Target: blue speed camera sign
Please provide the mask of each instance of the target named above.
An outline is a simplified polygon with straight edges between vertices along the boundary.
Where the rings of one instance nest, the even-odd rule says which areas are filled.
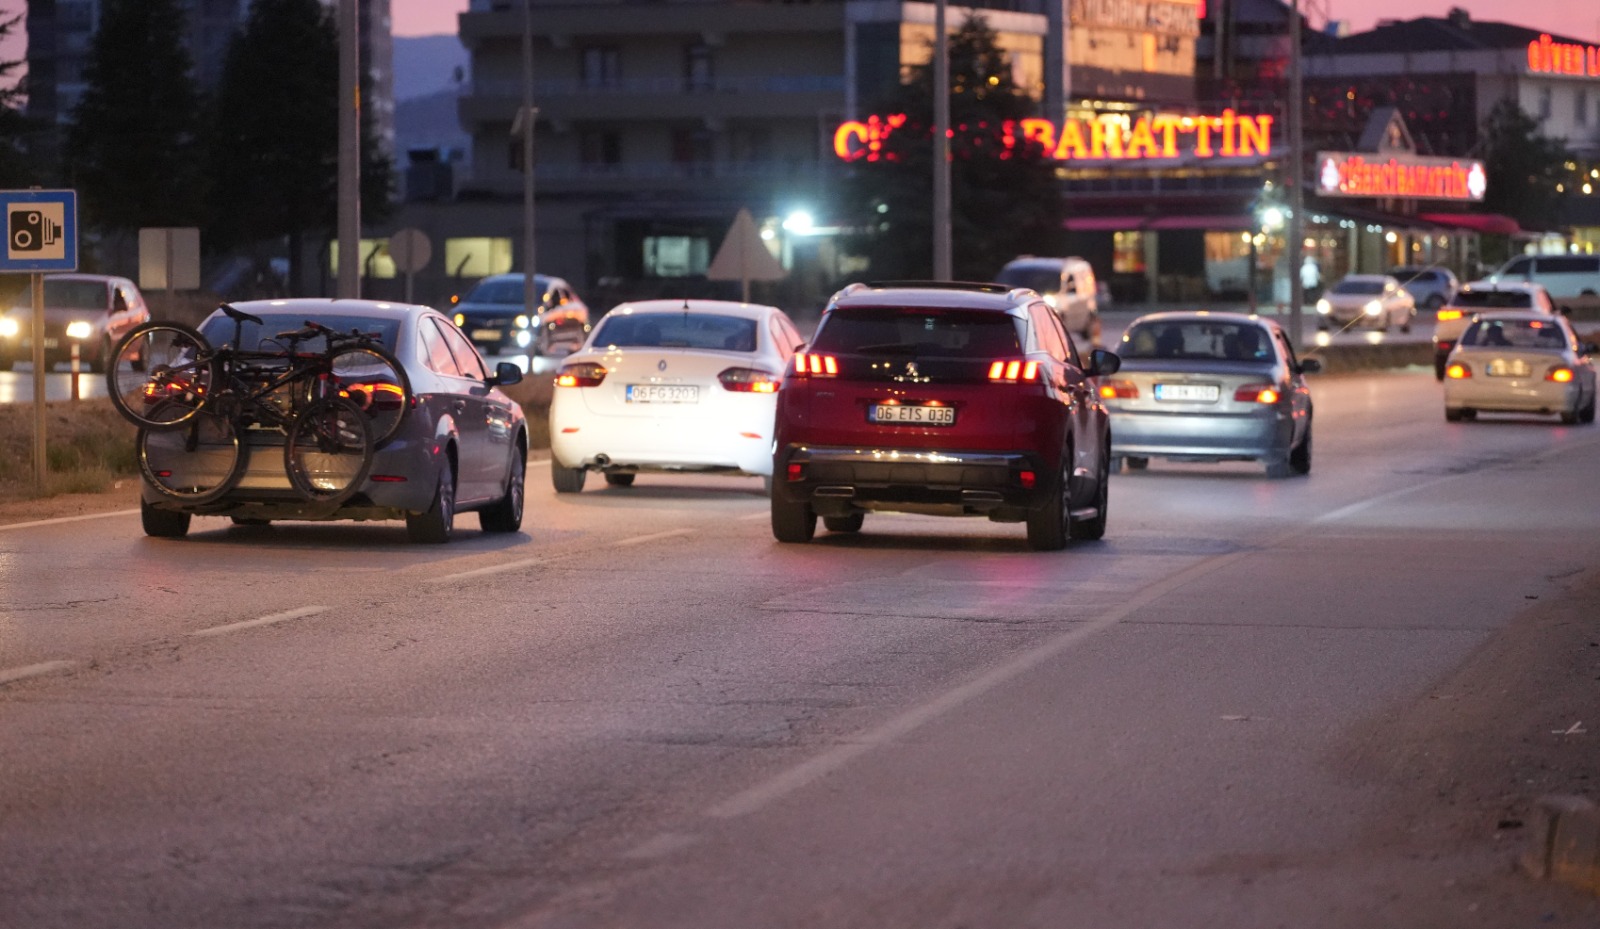
[[[0,192],[0,216],[5,226],[5,248],[0,263],[0,272],[72,271],[77,269],[77,223],[75,190],[13,190]]]

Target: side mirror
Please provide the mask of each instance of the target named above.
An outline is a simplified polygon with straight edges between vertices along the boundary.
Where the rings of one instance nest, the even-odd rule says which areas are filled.
[[[1121,361],[1119,356],[1109,351],[1102,349],[1094,349],[1090,354],[1088,369],[1084,372],[1089,376],[1094,377],[1114,374],[1120,370]]]
[[[1299,360],[1297,366],[1298,373],[1304,374],[1308,374],[1321,372],[1323,367],[1320,360],[1315,358],[1305,358]]]
[[[487,384],[491,387],[515,385],[523,380],[523,371],[516,363],[502,361],[497,364],[495,372],[488,380]]]

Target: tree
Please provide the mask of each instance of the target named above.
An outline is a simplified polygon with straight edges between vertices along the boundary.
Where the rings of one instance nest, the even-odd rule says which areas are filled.
[[[1050,154],[1016,130],[1016,121],[1036,114],[1037,104],[1016,86],[1008,59],[984,17],[972,14],[949,39],[953,272],[956,279],[987,280],[1008,260],[1020,253],[1053,253],[1062,242],[1063,201]],[[879,279],[930,278],[932,262],[933,66],[929,65],[914,67],[907,79],[873,109],[877,114],[906,118],[888,131],[873,158],[855,161],[843,188],[847,224],[859,231],[847,237],[846,248],[870,259],[872,277]]]
[[[86,65],[86,91],[72,114],[65,155],[70,181],[79,193],[85,223],[111,233],[130,232],[144,226],[185,226],[197,223],[203,202],[198,137],[200,102],[183,42],[184,18],[177,0],[106,0]]]
[[[215,206],[208,230],[214,245],[231,248],[274,239],[288,239],[291,289],[303,293],[302,257],[307,234],[330,237],[337,220],[339,54],[337,26],[330,11],[317,0],[255,0],[245,25],[229,47],[215,103],[208,169],[215,188]],[[392,175],[386,155],[373,143],[370,120],[363,118],[363,219],[381,219],[388,212]]]
[[[1539,130],[1539,123],[1513,100],[1508,99],[1498,102],[1484,121],[1478,153],[1484,159],[1488,183],[1484,201],[1484,210],[1513,216],[1523,228],[1539,230],[1552,228],[1559,224],[1561,197],[1555,187],[1565,173],[1565,164],[1574,157],[1561,141],[1544,136]]]
[[[26,93],[15,72],[25,64],[23,59],[7,60],[0,59],[0,188],[20,188],[28,185],[35,180],[24,146],[24,140],[31,128],[22,111]],[[0,43],[14,35],[23,18],[23,13],[0,9]]]

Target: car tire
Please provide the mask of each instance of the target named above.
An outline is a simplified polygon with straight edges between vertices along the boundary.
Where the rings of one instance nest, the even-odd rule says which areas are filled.
[[[1590,424],[1594,422],[1596,417],[1596,397],[1591,397],[1587,405],[1580,409],[1578,415],[1578,421],[1583,424]]]
[[[1036,551],[1057,551],[1065,548],[1069,539],[1071,525],[1069,483],[1073,456],[1071,448],[1063,450],[1060,471],[1053,482],[1053,487],[1041,505],[1029,510],[1026,518],[1027,538],[1030,548]]]
[[[1312,421],[1308,419],[1305,432],[1300,442],[1291,448],[1287,464],[1291,473],[1300,476],[1308,475],[1312,468],[1313,435],[1312,428]]]
[[[452,465],[446,456],[441,463],[435,493],[427,511],[406,514],[407,535],[411,542],[422,544],[444,544],[450,540],[455,516],[455,488]]]
[[[552,484],[555,492],[562,494],[582,492],[586,480],[587,471],[582,468],[565,468],[552,458],[551,470]]]
[[[860,531],[864,523],[864,514],[859,512],[845,516],[830,516],[822,518],[823,525],[829,532],[842,533],[855,533]]]
[[[1580,413],[1575,409],[1570,411],[1562,411],[1560,414],[1560,422],[1565,425],[1573,425],[1578,423],[1580,418]]]
[[[1094,502],[1097,512],[1095,518],[1084,520],[1071,520],[1068,529],[1069,538],[1076,541],[1099,541],[1104,537],[1107,527],[1109,494],[1110,458],[1108,453],[1103,453],[1101,461],[1102,467],[1096,483],[1096,494]]]
[[[626,488],[630,487],[634,484],[636,476],[634,473],[606,473],[604,476],[606,483],[610,486]]]
[[[183,512],[179,512],[157,508],[142,499],[140,505],[142,527],[147,536],[158,538],[183,538],[187,533],[191,523],[191,514]]]
[[[1406,314],[1402,319],[1399,326],[1399,331],[1403,334],[1410,334],[1412,327],[1412,322],[1413,316],[1410,314]]]
[[[505,495],[492,505],[480,511],[478,515],[481,529],[487,533],[513,533],[519,531],[522,523],[525,501],[525,478],[526,466],[525,455],[519,447],[515,450],[513,463],[508,475]]]
[[[782,494],[774,492],[770,497],[771,513],[771,529],[776,540],[783,543],[805,543],[811,541],[815,535],[817,516],[808,503],[786,500]]]
[[[1144,470],[1148,468],[1150,460],[1148,457],[1140,456],[1128,456],[1124,459],[1129,470]]]
[[[1458,409],[1445,408],[1445,417],[1446,421],[1452,423],[1461,422],[1464,418],[1463,411]]]
[[[1445,359],[1436,359],[1434,365],[1436,381],[1441,382],[1445,379],[1448,366]]]

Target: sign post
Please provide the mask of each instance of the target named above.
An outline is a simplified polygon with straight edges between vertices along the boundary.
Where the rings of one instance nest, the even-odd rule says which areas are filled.
[[[41,492],[47,481],[48,461],[46,448],[44,283],[43,272],[77,270],[77,223],[75,190],[0,191],[0,214],[5,222],[6,244],[0,272],[31,272],[33,393],[35,417],[35,478]]]
[[[419,229],[409,227],[397,231],[389,237],[388,246],[389,255],[397,270],[405,275],[405,303],[414,303],[413,294],[414,275],[425,268],[432,256],[431,242],[427,235]]]

